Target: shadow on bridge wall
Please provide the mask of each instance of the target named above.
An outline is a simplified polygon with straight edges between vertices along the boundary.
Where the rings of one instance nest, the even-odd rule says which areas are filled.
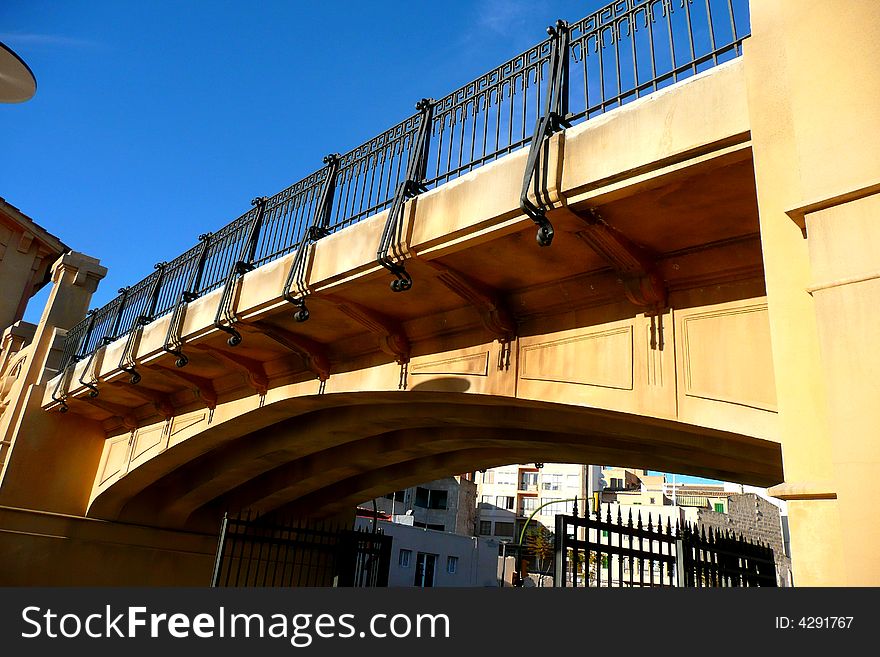
[[[428,380],[417,384],[409,389],[414,392],[467,392],[470,388],[470,383],[465,379],[450,377],[440,377]]]

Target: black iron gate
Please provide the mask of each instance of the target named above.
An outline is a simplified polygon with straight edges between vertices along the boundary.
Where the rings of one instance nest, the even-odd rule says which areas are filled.
[[[702,527],[697,528],[687,523],[672,525],[668,517],[664,523],[648,514],[645,522],[639,512],[634,520],[631,511],[625,520],[619,509],[615,523],[608,507],[604,521],[600,511],[586,517],[556,515],[554,586],[635,587],[776,587],[777,583],[773,550],[768,546],[747,541],[728,532]]]
[[[253,519],[248,512],[244,517],[240,514],[236,517],[224,516],[215,561],[211,585],[215,587],[385,587],[388,583],[392,537],[381,533],[310,522],[283,522]]]

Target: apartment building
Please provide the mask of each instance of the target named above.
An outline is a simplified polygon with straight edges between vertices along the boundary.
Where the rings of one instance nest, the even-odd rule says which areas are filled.
[[[378,529],[384,534],[392,537],[392,549],[388,585],[394,587],[498,587],[498,541],[491,538],[467,536],[379,520]],[[371,528],[371,519],[358,518],[357,527]]]
[[[465,536],[473,536],[476,517],[477,485],[466,476],[446,477],[401,490],[389,492],[384,496],[375,500],[377,510],[391,518],[392,522],[435,531],[453,533]],[[362,509],[372,509],[372,500],[359,505]]]
[[[532,522],[553,531],[556,514],[570,514],[576,504],[581,514],[586,503],[600,487],[600,470],[596,466],[554,463],[532,463],[503,466],[479,472],[475,476],[479,504],[476,534],[480,536],[490,536],[504,542],[517,542],[523,526],[532,513],[537,511]]]

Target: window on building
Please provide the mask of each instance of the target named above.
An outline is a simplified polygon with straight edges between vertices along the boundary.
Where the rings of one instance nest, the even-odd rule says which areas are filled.
[[[495,501],[495,506],[501,509],[510,510],[514,509],[514,496],[496,496]]]
[[[435,509],[447,509],[448,490],[429,490],[429,501],[428,508]]]
[[[531,490],[537,487],[538,479],[538,472],[522,472],[520,478],[520,483],[519,490]]]
[[[452,574],[456,573],[457,569],[458,561],[458,556],[447,556],[447,573]]]
[[[528,515],[532,513],[537,507],[538,498],[534,497],[522,497],[521,500],[520,511],[521,515]]]
[[[479,528],[479,534],[485,536],[491,535],[492,531],[492,521],[480,521]]]
[[[560,514],[568,514],[571,510],[572,503],[563,501],[559,498],[545,497],[541,499],[541,503],[547,505],[542,508],[540,513],[544,516],[554,516]]]
[[[447,509],[447,491],[443,490],[432,490],[421,487],[417,487],[414,505],[422,508],[443,509]]]
[[[482,495],[480,502],[481,506],[485,508],[493,506],[494,500],[494,496],[488,495]]]
[[[543,490],[560,490],[562,483],[562,474],[547,474],[543,476]]]
[[[435,567],[439,555],[419,552],[417,556],[414,581],[414,586],[419,587],[433,587],[434,583]]]
[[[516,485],[516,471],[510,470],[502,470],[496,472],[495,481],[496,485]]]
[[[611,478],[610,482],[610,488],[615,489],[622,489],[623,487],[623,479],[621,478]]]
[[[399,566],[407,569],[410,565],[412,551],[408,549],[401,549],[399,552]]]
[[[580,483],[580,475],[572,474],[566,475],[566,485],[568,488],[579,489],[581,484]]]
[[[720,513],[724,513],[724,507],[723,503],[715,503],[714,505],[714,509],[715,511]]]
[[[510,522],[495,522],[494,527],[494,535],[497,536],[512,537],[514,532],[514,523]]]
[[[417,487],[415,496],[414,505],[423,508],[427,508],[428,504],[429,490],[425,488],[421,487]]]
[[[439,531],[445,531],[445,525],[441,524],[423,523],[425,522],[414,521],[413,526],[419,528],[434,530]]]
[[[482,473],[482,483],[487,484],[494,484],[494,477],[495,473],[491,470]]]
[[[651,497],[650,500],[650,504],[653,505],[656,503],[654,497]]]

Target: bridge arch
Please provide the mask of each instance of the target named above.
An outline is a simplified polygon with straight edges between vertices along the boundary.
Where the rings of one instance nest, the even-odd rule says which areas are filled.
[[[449,475],[515,462],[550,461],[621,464],[707,476],[765,486],[782,478],[781,452],[778,443],[735,433],[646,416],[579,406],[474,393],[413,390],[397,392],[354,392],[299,397],[256,409],[235,420],[207,428],[159,454],[99,492],[90,505],[89,516],[174,527],[213,530],[224,511],[251,508],[262,514],[282,509],[291,513],[316,517],[332,515],[389,490]]]

